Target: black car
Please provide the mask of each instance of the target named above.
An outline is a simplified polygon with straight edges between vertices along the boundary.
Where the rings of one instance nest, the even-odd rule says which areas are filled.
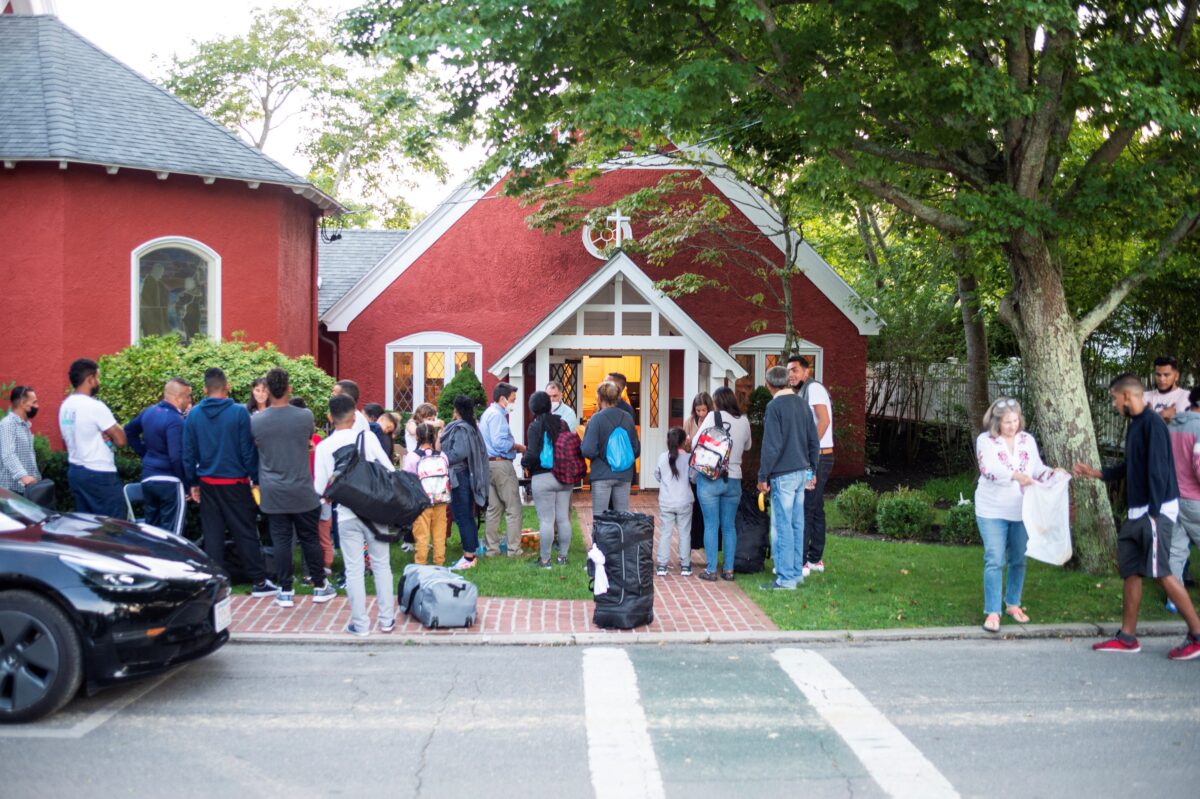
[[[61,514],[31,503],[18,495],[0,488],[0,722],[28,721],[57,711],[82,689],[89,693],[122,680],[153,675],[173,665],[211,653],[228,641],[231,617],[229,577],[198,547],[181,537],[159,529],[122,520],[77,513]]]

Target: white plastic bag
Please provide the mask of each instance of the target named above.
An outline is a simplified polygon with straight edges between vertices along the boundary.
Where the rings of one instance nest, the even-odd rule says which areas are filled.
[[[1072,556],[1072,549],[1069,516],[1070,496],[1069,491],[1070,475],[1062,471],[1056,471],[1044,481],[1036,481],[1024,489],[1022,514],[1028,537],[1026,556],[1053,565],[1064,565]]]

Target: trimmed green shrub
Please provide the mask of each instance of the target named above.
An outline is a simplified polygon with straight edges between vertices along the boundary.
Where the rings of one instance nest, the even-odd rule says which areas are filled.
[[[945,520],[940,530],[939,538],[943,543],[958,544],[981,544],[981,538],[979,534],[973,501],[962,504],[955,504],[947,511]]]
[[[177,374],[192,382],[194,399],[198,403],[203,396],[203,374],[206,369],[215,366],[222,368],[230,381],[230,398],[241,403],[248,400],[252,381],[277,366],[288,370],[294,395],[303,398],[318,419],[322,419],[334,380],[308,355],[292,358],[280,352],[273,343],[259,344],[246,341],[236,332],[232,339],[218,342],[198,337],[184,346],[175,335],[145,337],[137,344],[98,359],[103,387],[99,396],[110,408],[119,421],[126,423],[143,410],[159,401],[166,381]]]
[[[879,532],[887,536],[898,539],[926,538],[931,531],[934,517],[933,508],[927,496],[921,492],[902,487],[880,497],[876,513],[876,522]]]
[[[856,532],[867,533],[875,529],[877,508],[879,497],[871,487],[864,483],[855,483],[839,492],[835,500],[835,505],[839,513],[847,525]]]
[[[757,386],[749,396],[747,414],[749,420],[752,425],[757,425],[761,426],[764,423],[766,407],[773,397],[771,391],[765,386]]]
[[[475,403],[476,416],[478,417],[488,405],[488,399],[481,382],[474,372],[469,366],[464,364],[444,387],[438,399],[438,417],[448,424],[452,420],[454,411],[453,404],[454,398],[460,395],[465,395],[471,397]]]
[[[39,434],[35,439],[35,451],[39,468],[44,478],[52,480],[55,484],[56,504],[58,510],[65,512],[73,510],[74,506],[67,475],[68,465],[68,454],[64,451],[51,449],[48,440]],[[141,480],[141,460],[129,450],[124,448],[116,451],[114,458],[119,478],[123,484]]]

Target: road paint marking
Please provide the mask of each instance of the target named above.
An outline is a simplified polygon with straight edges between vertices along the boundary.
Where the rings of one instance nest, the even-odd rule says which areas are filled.
[[[904,798],[937,799],[958,797],[956,790],[928,759],[826,659],[812,650],[784,648],[774,652],[773,656],[815,709],[847,744],[883,791],[893,797]]]
[[[635,670],[626,652],[622,649],[605,647],[585,649],[583,653],[583,677],[589,766],[596,799],[664,799],[665,795],[661,777],[640,699]]]
[[[0,738],[80,739],[101,726],[114,717],[122,710],[150,693],[186,667],[186,665],[176,668],[129,691],[113,701],[101,707],[70,727],[58,728],[47,726],[10,726],[0,727]]]

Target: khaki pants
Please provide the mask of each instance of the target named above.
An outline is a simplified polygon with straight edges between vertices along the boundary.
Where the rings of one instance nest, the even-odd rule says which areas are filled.
[[[523,509],[520,495],[518,479],[512,461],[489,461],[489,499],[486,515],[485,543],[488,556],[499,555],[499,535],[501,516],[505,516],[506,522],[507,553],[511,558],[521,554],[520,541]]]
[[[433,564],[441,566],[445,564],[447,522],[445,505],[435,505],[424,510],[413,524],[412,529],[415,546],[415,564],[426,564],[428,560],[428,554],[432,538],[433,556]]]

